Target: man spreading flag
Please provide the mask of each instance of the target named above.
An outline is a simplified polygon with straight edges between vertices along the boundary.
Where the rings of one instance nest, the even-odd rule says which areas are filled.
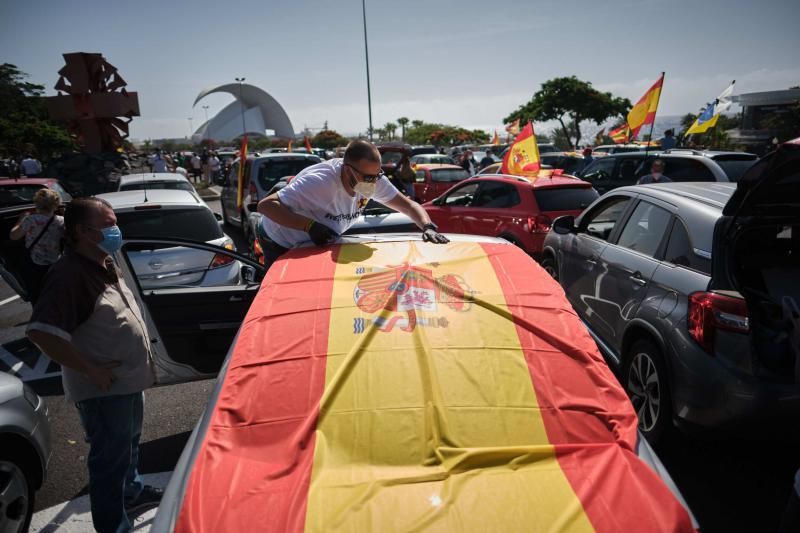
[[[608,132],[608,134],[612,139],[615,144],[623,144],[627,142],[630,136],[630,129],[626,123]]]
[[[247,159],[247,151],[248,139],[246,133],[242,139],[242,143],[239,156],[238,180],[237,197],[237,208],[240,209],[243,203],[244,183],[243,185],[244,177],[244,171]]]
[[[540,167],[540,158],[532,123],[530,121],[521,131],[512,145],[508,150],[502,161],[501,173],[520,176],[537,177]]]
[[[714,101],[707,105],[692,125],[684,135],[705,133],[709,129],[715,126],[720,115],[725,111],[731,107],[732,103],[730,97],[734,89],[735,79]]]
[[[304,136],[304,141],[305,147],[308,153],[311,154],[312,152],[312,150],[309,138],[307,137],[309,136]]]
[[[637,102],[630,111],[627,116],[627,123],[631,133],[631,137],[637,137],[643,125],[652,125],[654,122],[659,101],[664,79],[664,72],[659,78]]]
[[[506,130],[509,134],[514,135],[515,135],[519,134],[520,130],[520,119],[515,119],[512,123],[507,126],[506,125]]]

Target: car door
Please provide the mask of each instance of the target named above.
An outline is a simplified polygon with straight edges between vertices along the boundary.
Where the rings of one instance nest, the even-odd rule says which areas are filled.
[[[629,208],[632,196],[624,194],[614,194],[604,199],[591,208],[576,221],[577,227],[576,232],[566,236],[564,243],[558,250],[559,279],[567,297],[580,316],[586,320],[590,319],[591,309],[587,304],[587,298],[595,295],[597,285],[602,282],[605,272],[599,270],[598,265],[600,256],[607,246],[609,239],[616,235],[618,223],[622,220]]]
[[[464,233],[491,236],[498,236],[509,230],[508,238],[515,234],[508,228],[514,228],[514,218],[520,218],[513,208],[521,203],[521,198],[517,188],[514,184],[490,180],[481,181],[479,189],[469,208],[463,215],[462,225]],[[516,235],[515,240],[523,245],[521,235]]]
[[[471,182],[454,188],[449,191],[443,196],[437,199],[435,204],[426,208],[429,215],[440,231],[454,233],[463,233],[463,216],[467,213],[474,198],[477,193],[480,182]]]
[[[152,353],[156,366],[156,379],[159,384],[173,383],[214,376],[220,368],[266,272],[263,266],[248,258],[226,249],[203,243],[169,239],[133,239],[124,241],[122,250],[118,252],[117,261],[129,286],[138,288],[134,292],[142,309],[151,342]],[[150,246],[179,246],[226,255],[242,263],[242,274],[237,283],[212,287],[181,287],[150,289],[142,289],[134,273],[131,261],[128,256],[129,250]]]
[[[666,241],[672,218],[671,207],[667,204],[651,199],[640,199],[625,222],[616,239],[604,249],[600,257],[599,269],[606,273],[601,283],[597,284],[595,294],[586,298],[586,306],[592,310],[593,319],[591,325],[596,333],[609,345],[620,351],[623,335],[628,323],[632,320],[645,296],[652,277],[659,264],[657,257]]]

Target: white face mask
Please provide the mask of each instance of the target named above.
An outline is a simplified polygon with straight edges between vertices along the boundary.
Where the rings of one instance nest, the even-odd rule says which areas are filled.
[[[662,175],[662,173],[660,172],[652,172],[651,175],[653,179],[658,180]]]
[[[354,191],[362,196],[366,198],[370,198],[374,195],[376,188],[377,182],[369,183],[358,181],[353,187]]]

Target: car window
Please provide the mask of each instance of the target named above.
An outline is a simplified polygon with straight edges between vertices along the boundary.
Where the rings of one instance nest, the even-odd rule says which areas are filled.
[[[621,233],[617,245],[654,257],[667,231],[671,216],[670,212],[643,200],[636,207],[627,222]]]
[[[268,159],[261,162],[257,174],[259,183],[263,190],[269,190],[280,178],[290,175],[296,175],[301,171],[307,167],[318,163],[320,160],[315,157],[303,157],[295,159],[278,159],[272,160]],[[234,179],[233,184],[236,184],[235,175],[233,175]]]
[[[58,193],[61,198],[62,203],[68,202],[72,200],[72,196],[60,185],[58,183],[54,183],[49,186]]]
[[[587,207],[598,198],[598,194],[593,188],[587,187],[578,188],[576,187],[566,187],[564,188],[557,188],[535,189],[533,193],[540,211],[544,212],[553,211],[581,211]]]
[[[124,238],[177,238],[205,242],[224,237],[218,222],[211,211],[203,206],[196,208],[166,209],[148,209],[137,211],[117,213],[117,222]]]
[[[664,175],[673,181],[680,181],[684,182],[691,181],[716,181],[714,176],[709,167],[704,164],[701,160],[690,158],[673,158],[664,159],[665,162]]]
[[[492,181],[484,181],[481,185],[477,196],[473,201],[471,207],[494,208],[505,208],[512,207],[520,203],[520,198],[519,193],[516,187],[510,184]]]
[[[615,196],[596,207],[581,220],[581,229],[590,235],[607,241],[628,205],[630,198],[626,196]]]
[[[228,184],[232,187],[237,185],[238,176],[239,162],[235,162],[231,167],[228,177]]]
[[[757,159],[753,156],[749,155],[733,155],[717,156],[712,159],[720,166],[727,176],[730,181],[735,182],[754,164]]]
[[[145,183],[142,181],[136,181],[124,185],[119,189],[122,191],[136,190],[153,189],[183,190],[192,192],[194,190],[190,183],[181,181],[152,181],[152,180]]]
[[[0,207],[5,207],[29,204],[33,203],[33,195],[39,190],[46,186],[38,184],[32,185],[4,185],[0,186]]]
[[[426,174],[425,170],[419,170],[415,172],[415,182],[422,183],[426,182]]]
[[[614,158],[602,158],[593,162],[582,172],[581,177],[589,181],[602,180],[607,180],[612,177],[616,161]]]
[[[381,155],[381,160],[382,164],[387,164],[396,163],[402,158],[402,154],[398,152],[386,152]]]
[[[471,183],[450,191],[445,197],[444,200],[443,205],[448,206],[469,206],[471,203],[480,183]]]
[[[618,179],[633,184],[636,180],[636,170],[640,163],[639,159],[631,158],[621,159],[618,170]]]
[[[465,170],[461,169],[434,169],[430,171],[433,182],[456,182],[461,181],[469,177],[469,173]]]
[[[675,265],[686,267],[710,275],[711,269],[711,262],[710,258],[703,257],[695,253],[685,226],[681,220],[676,219],[669,237],[664,260]]]
[[[640,151],[640,148],[636,147],[614,147],[612,153],[625,153],[636,152]]]

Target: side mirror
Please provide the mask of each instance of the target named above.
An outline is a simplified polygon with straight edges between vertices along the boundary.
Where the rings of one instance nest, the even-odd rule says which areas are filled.
[[[553,231],[561,235],[566,235],[571,233],[575,233],[577,230],[575,227],[575,217],[570,215],[562,216],[558,218],[553,222],[552,227]]]
[[[258,202],[251,202],[247,204],[247,208],[250,213],[255,213],[257,212]]]

